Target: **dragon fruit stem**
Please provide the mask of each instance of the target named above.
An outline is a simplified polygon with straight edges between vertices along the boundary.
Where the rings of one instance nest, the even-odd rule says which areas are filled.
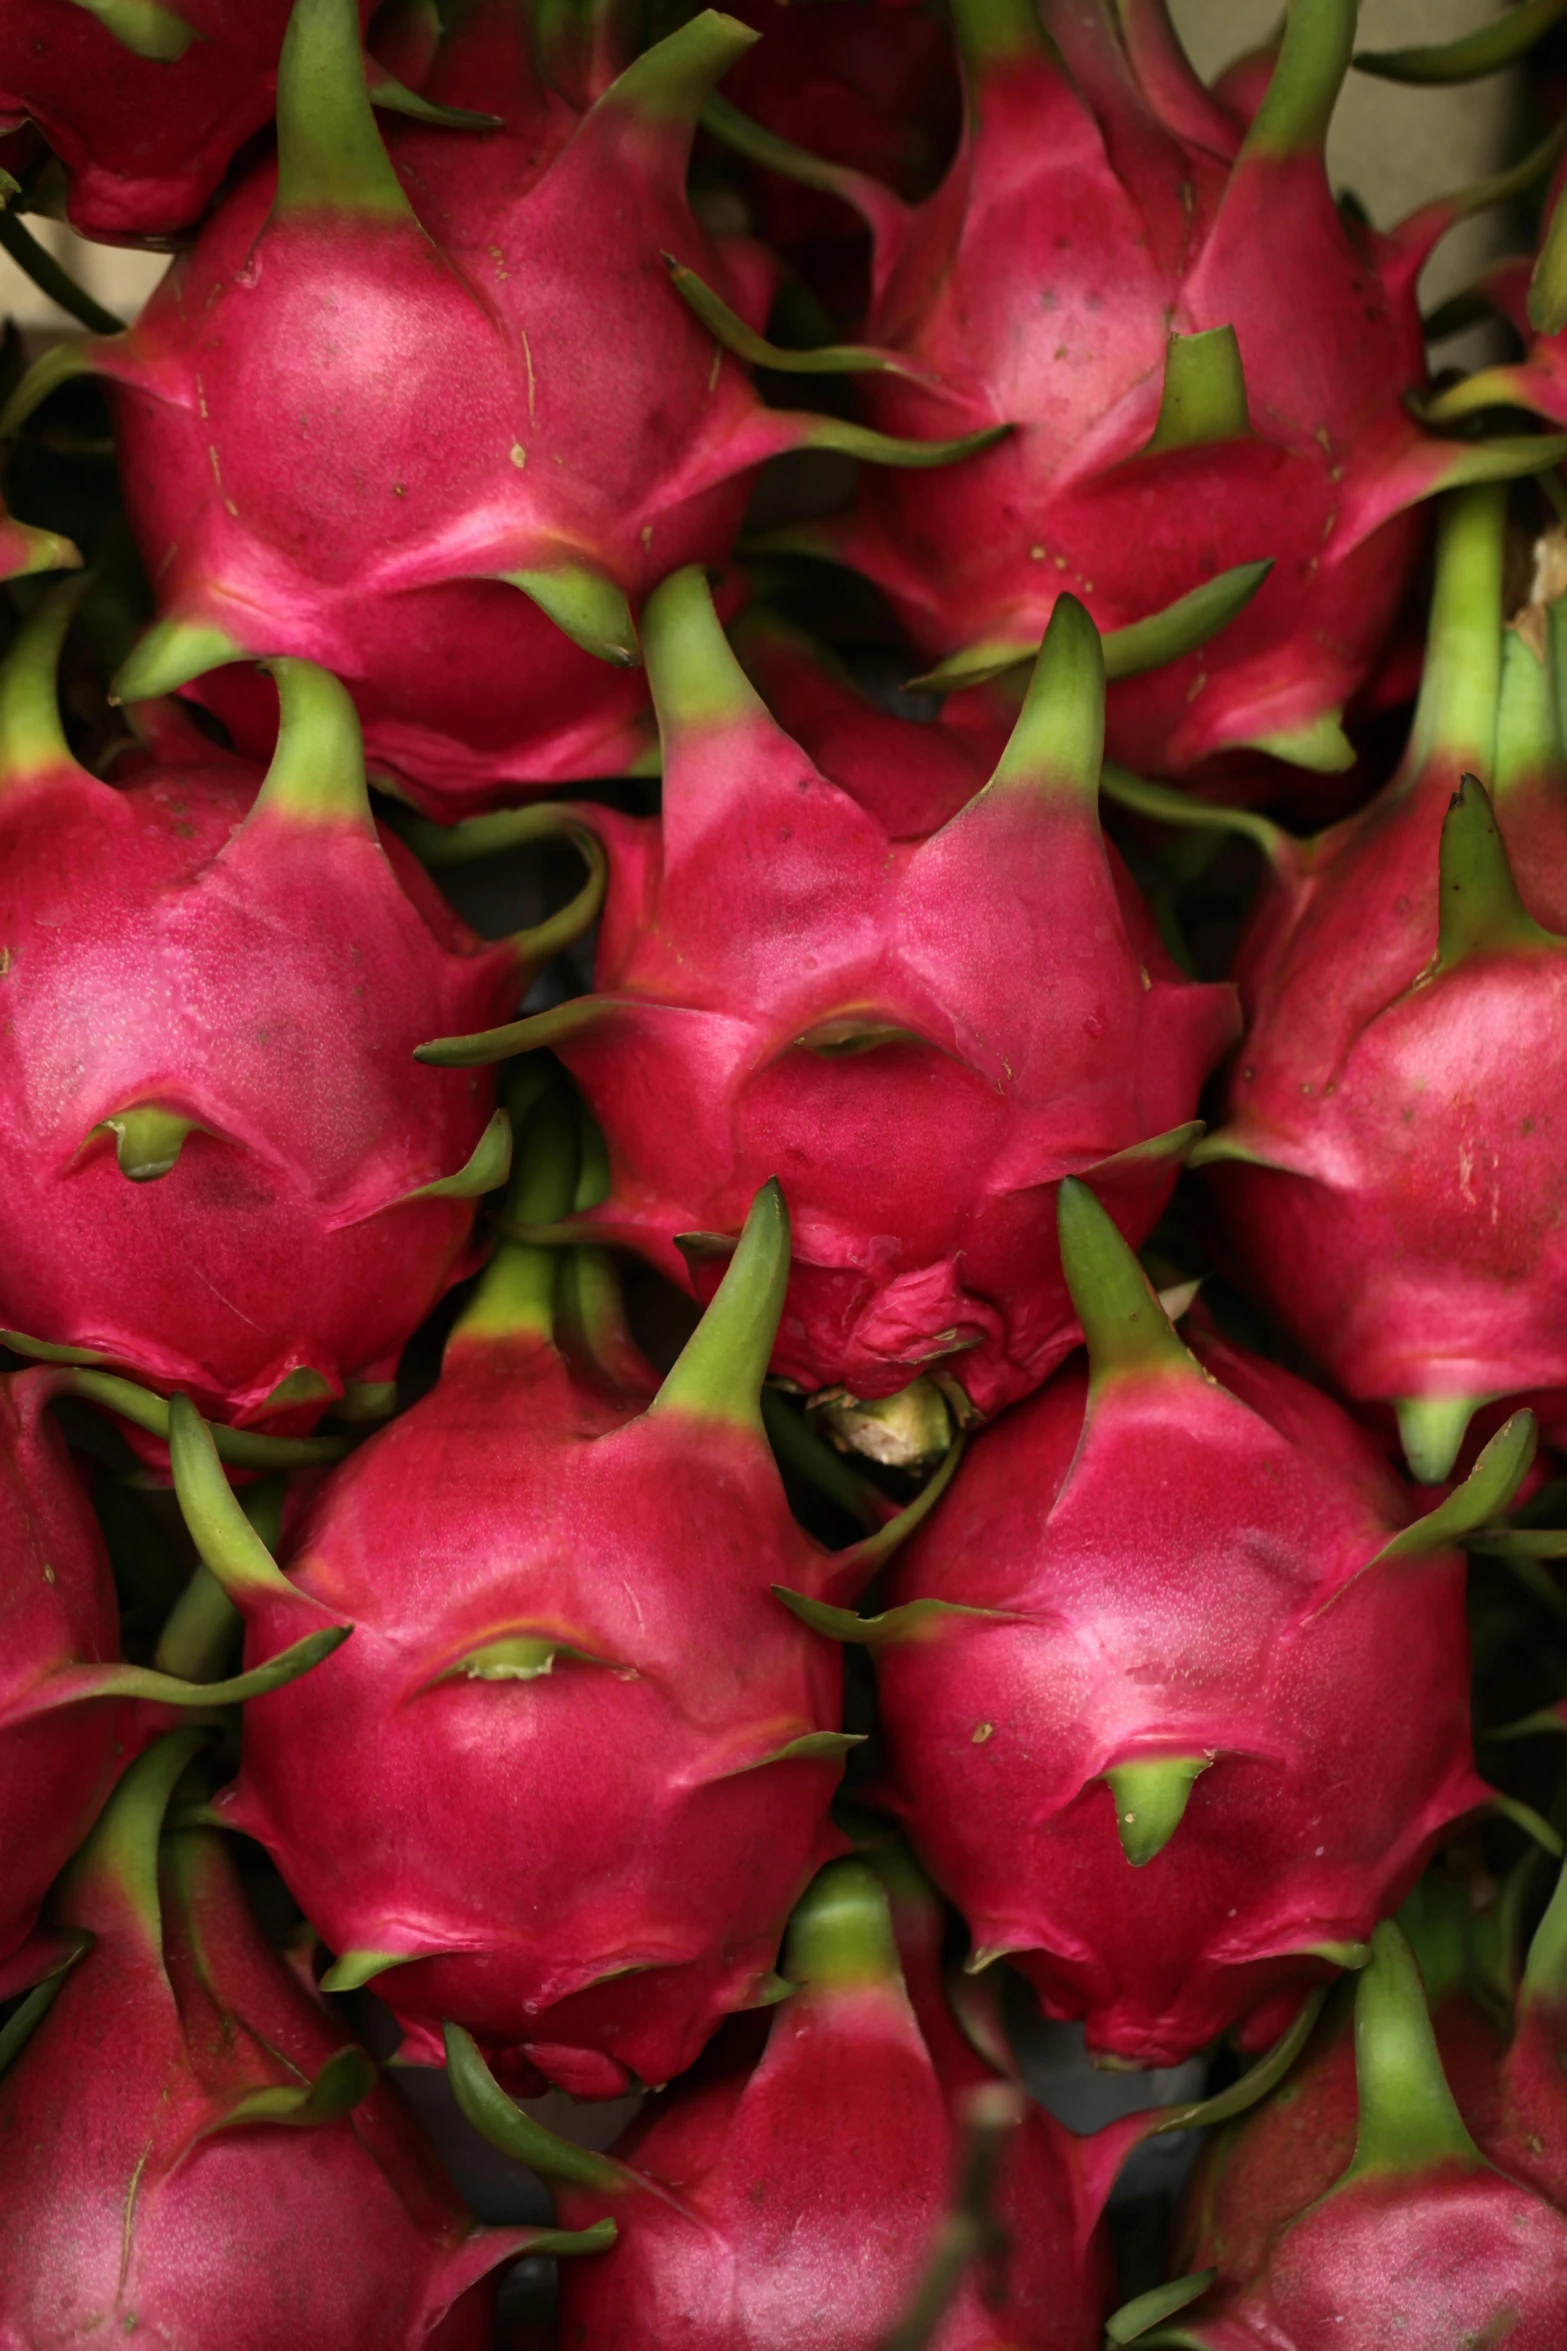
[[[207,1740],[205,1731],[180,1730],[160,1740],[127,1770],[94,1828],[59,1883],[53,1902],[65,1924],[71,1923],[71,1908],[83,1888],[105,1878],[114,1881],[152,1943],[159,1943],[161,1914],[158,1881],[158,1850],[164,1816],[178,1780]]]
[[[1165,1373],[1202,1380],[1203,1375],[1168,1320],[1137,1259],[1088,1185],[1070,1176],[1061,1182],[1058,1200],[1058,1224],[1063,1268],[1073,1305],[1085,1333],[1094,1390],[1119,1375]]]
[[[953,0],[952,14],[966,74],[971,84],[990,72],[999,72],[1023,58],[1051,56],[1054,47],[1043,29],[1034,0]]]
[[[577,1173],[576,1128],[570,1104],[558,1086],[543,1085],[513,1103],[520,1137],[504,1213],[507,1227],[554,1224],[570,1209]],[[554,1332],[558,1251],[511,1237],[504,1233],[465,1311],[453,1328],[452,1342],[530,1334],[549,1342]],[[536,1082],[544,1080],[548,1065],[540,1064],[529,1074]]]
[[[278,65],[277,98],[278,179],[274,210],[278,214],[328,210],[399,220],[415,227],[415,217],[380,136],[366,83],[358,15],[353,0],[296,0]]]
[[[749,723],[772,724],[770,716],[730,645],[717,615],[705,570],[690,565],[665,579],[650,595],[642,613],[640,632],[646,669],[667,763],[673,746],[684,732],[716,726]]]
[[[356,828],[374,839],[375,829],[366,780],[361,729],[356,709],[345,688],[328,672],[304,660],[279,657],[262,663],[276,681],[279,700],[279,729],[274,755],[253,807],[251,819],[271,813],[306,821],[329,821]]]
[[[1355,2004],[1355,2061],[1360,2123],[1353,2162],[1330,2194],[1367,2175],[1417,2172],[1447,2161],[1477,2168],[1484,2162],[1463,2122],[1442,2067],[1417,1964],[1406,1937],[1392,1921],[1382,1921],[1373,1932],[1371,1960],[1357,1981]]]
[[[709,7],[634,60],[609,87],[586,120],[591,121],[599,109],[624,108],[637,112],[651,125],[673,125],[684,132],[686,144],[694,134],[698,116],[724,74],[761,36],[736,20]]]
[[[1323,150],[1329,123],[1352,60],[1358,0],[1290,0],[1282,45],[1265,94],[1242,145],[1237,171],[1251,158],[1272,158]]]
[[[752,1431],[765,1444],[760,1398],[781,1315],[790,1262],[789,1212],[776,1177],[756,1193],[735,1253],[710,1304],[650,1406],[649,1413],[682,1412]]]
[[[50,590],[20,630],[0,669],[0,788],[77,766],[66,740],[60,716],[56,672],[67,631],[92,582],[85,573]]]
[[[1488,484],[1459,491],[1442,502],[1438,517],[1435,580],[1427,637],[1427,653],[1409,745],[1402,767],[1406,776],[1417,776],[1438,756],[1488,774],[1493,772],[1501,669],[1501,600],[1507,501],[1506,487]]]
[[[1558,794],[1567,775],[1567,748],[1563,735],[1562,683],[1567,674],[1567,617],[1559,603],[1545,608],[1545,648],[1541,659],[1517,626],[1503,631],[1501,684],[1497,720],[1496,765],[1490,789],[1493,805],[1500,804],[1514,787],[1537,788],[1546,778]]]
[[[1559,2006],[1567,1997],[1567,1866],[1560,1873],[1551,1899],[1530,1943],[1518,1997],[1520,2013],[1543,2001]]]

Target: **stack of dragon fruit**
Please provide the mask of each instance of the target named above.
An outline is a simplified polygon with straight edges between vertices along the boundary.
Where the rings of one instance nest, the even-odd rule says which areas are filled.
[[[0,545],[0,2351],[125,2342],[182,2351],[1089,2351],[1564,2350],[1567,2314],[1567,1530],[1567,125],[1536,0],[1448,48],[1356,57],[1356,0],[1291,0],[1272,43],[1205,86],[1158,0],[746,0],[734,12],[596,0],[2,0],[0,240],[74,321],[3,356],[9,504]],[[1525,58],[1538,118],[1513,167],[1380,231],[1328,183],[1323,142],[1347,75],[1448,84]],[[1043,2018],[1117,2075],[1207,2063],[1206,2097],[1161,2105],[1151,2084],[1085,2135],[1025,2090]],[[134,323],[102,313],[26,220],[174,255]],[[1447,230],[1495,206],[1513,255],[1433,322],[1417,286]],[[473,2217],[416,2114],[522,2168],[527,2225]],[[1111,2229],[1141,2164],[1171,2134],[1196,2157],[1168,2226]],[[1491,363],[1431,371],[1430,336],[1464,323]]]

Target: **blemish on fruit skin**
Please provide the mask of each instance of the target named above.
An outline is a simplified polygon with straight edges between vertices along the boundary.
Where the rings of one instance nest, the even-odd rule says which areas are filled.
[[[989,1740],[993,1734],[995,1725],[986,1722],[976,1724],[971,1734],[971,1743],[977,1745],[982,1744]]]

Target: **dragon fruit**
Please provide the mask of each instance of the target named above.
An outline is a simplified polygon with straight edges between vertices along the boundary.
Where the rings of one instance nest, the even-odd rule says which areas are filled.
[[[950,158],[958,130],[959,96],[948,29],[908,0],[812,0],[808,8],[784,0],[736,0],[731,12],[763,37],[726,79],[727,99],[764,129],[878,179],[908,202],[929,195]],[[863,221],[841,198],[763,168],[748,175],[768,244],[794,258],[833,310],[864,307],[864,272],[851,266],[867,243]]]
[[[580,2241],[550,2230],[477,2228],[396,2096],[326,2002],[261,1941],[221,1835],[208,1828],[163,1828],[170,1798],[201,1739],[185,1733],[166,1739],[134,1765],[50,1903],[53,1927],[91,1949],[46,1991],[54,1997],[0,2080],[0,2338],[11,2344],[81,2344],[108,2336],[169,2344],[224,2343],[236,2351],[335,2351],[366,2344],[479,2351],[491,2341],[495,2271],[523,2253],[597,2249],[613,2230]]]
[[[1216,2144],[1205,2167],[1185,2236],[1195,2271],[1118,2314],[1113,2340],[1186,2350],[1368,2351],[1394,2340],[1414,2351],[1505,2341],[1512,2351],[1557,2351],[1567,2294],[1567,1886],[1565,1878],[1532,1944],[1510,2044],[1473,2020],[1451,2056],[1452,2024],[1434,2035],[1415,1958],[1397,1925],[1377,1927],[1370,1963],[1356,1984],[1353,2043],[1342,2020],[1325,2030],[1286,2090]]]
[[[1384,237],[1336,208],[1323,170],[1322,143],[1354,41],[1355,0],[1294,0],[1265,93],[1249,125],[1198,82],[1157,0],[954,0],[968,91],[968,128],[946,182],[922,205],[908,208],[874,179],[804,158],[800,169],[858,206],[876,235],[874,279],[860,380],[871,421],[904,434],[1010,423],[1018,429],[971,464],[918,486],[866,475],[851,513],[777,533],[773,544],[853,564],[882,587],[942,686],[965,686],[1030,657],[1060,594],[1081,596],[1103,631],[1132,629],[1159,607],[1177,608],[1161,639],[1168,665],[1112,685],[1108,721],[1111,754],[1142,773],[1181,774],[1243,746],[1319,771],[1346,768],[1355,758],[1341,721],[1382,660],[1426,542],[1419,503],[1441,488],[1549,465],[1567,443],[1524,438],[1469,445],[1422,431],[1406,402],[1426,381],[1416,281],[1432,245],[1470,198],[1430,206]],[[786,150],[723,116],[734,143],[780,169]],[[1272,574],[1240,611],[1269,557]]]
[[[1484,274],[1479,290],[1526,345],[1522,359],[1481,369],[1447,388],[1427,405],[1431,420],[1457,421],[1496,407],[1525,409],[1558,425],[1567,424],[1567,166],[1557,166],[1546,209],[1547,231],[1537,256],[1505,258]]]
[[[340,1644],[342,1631],[313,1632],[258,1676],[197,1683],[121,1662],[115,1590],[98,1523],[48,1408],[64,1393],[135,1412],[155,1426],[168,1409],[113,1377],[51,1365],[0,1378],[0,1869],[0,2000],[24,1978],[34,1949],[29,1940],[43,1895],[95,1819],[128,1754],[146,1741],[150,1704],[205,1707],[244,1699],[304,1671]],[[291,1449],[239,1441],[253,1465],[271,1466]]]
[[[937,2351],[987,2351],[999,2341],[1055,2351],[1098,2351],[1112,2273],[1102,2211],[1127,2152],[1153,2133],[1216,2120],[1251,2102],[1289,2066],[1293,2041],[1210,2106],[1134,2113],[1081,2140],[1040,2109],[1017,2100],[988,2214],[962,2213],[974,2233],[990,2221],[980,2259],[954,2281],[951,2232],[942,2233],[964,2118],[1008,2088],[1009,2061],[997,2014],[973,1983],[956,2013],[942,1979],[943,1914],[927,1884],[898,1854],[829,1862],[793,1914],[783,1962],[791,1992],[762,2037],[732,2028],[693,2075],[639,2117],[608,2158],[557,2141],[503,2094],[468,2035],[448,2027],[448,2062],[457,2098],[471,2121],[497,2145],[552,2180],[562,2217],[575,2229],[613,2215],[621,2234],[608,2258],[576,2264],[561,2279],[562,2339],[592,2351],[680,2345],[683,2351],[787,2351],[828,2341],[839,2351],[876,2351],[911,2301],[929,2320],[917,2337]]]
[[[162,242],[202,214],[239,149],[273,118],[278,58],[289,17],[289,0],[8,0],[0,18],[0,132],[34,122],[67,170],[67,216],[82,235],[110,242]],[[369,87],[377,106],[429,116],[440,113],[368,58]],[[407,47],[412,29],[395,20],[426,14],[419,0],[396,0],[381,12],[394,57]],[[361,33],[372,15],[373,0],[353,0]]]
[[[0,1044],[0,1135],[10,1173],[0,1225],[0,1317],[23,1352],[68,1352],[194,1396],[212,1416],[289,1432],[311,1425],[334,1398],[384,1406],[400,1348],[451,1280],[469,1268],[475,1197],[505,1177],[510,1133],[488,1083],[417,1070],[408,1055],[436,1016],[512,1009],[535,961],[592,918],[599,864],[571,910],[534,932],[486,945],[455,917],[410,852],[372,821],[353,706],[337,682],[302,661],[275,662],[282,731],[266,777],[170,717],[121,787],[96,779],[71,758],[56,714],[53,671],[74,591],[43,605],[15,643],[0,679],[0,970],[8,1011]]]
[[[1564,1166],[1555,1088],[1567,1074],[1567,761],[1557,700],[1567,673],[1567,605],[1536,601],[1503,628],[1504,493],[1467,491],[1445,510],[1427,663],[1411,741],[1396,776],[1367,808],[1307,844],[1256,826],[1273,866],[1238,960],[1249,1025],[1229,1082],[1229,1120],[1194,1156],[1211,1164],[1225,1240],[1245,1276],[1351,1397],[1395,1404],[1411,1469],[1426,1483],[1446,1478],[1477,1403],[1567,1388],[1561,1299],[1567,1264],[1558,1211]],[[1554,538],[1544,543],[1546,592],[1561,558]]]
[[[773,1369],[811,1391],[843,1383],[856,1397],[885,1398],[935,1367],[965,1411],[989,1413],[1034,1389],[1077,1340],[1054,1234],[1053,1189],[1067,1172],[1087,1177],[1134,1239],[1146,1235],[1170,1193],[1204,1078],[1235,1031],[1230,990],[1191,982],[1175,968],[1098,818],[1104,663],[1091,621],[1072,597],[1054,612],[1022,716],[990,779],[962,736],[876,713],[779,640],[752,635],[749,654],[803,735],[804,749],[768,714],[723,636],[702,574],[688,570],[660,586],[645,608],[642,634],[664,742],[664,813],[658,823],[580,809],[610,843],[612,872],[592,994],[481,1037],[434,1041],[420,1057],[459,1066],[547,1043],[569,1067],[606,1133],[614,1182],[608,1198],[569,1230],[634,1247],[699,1295],[709,1294],[756,1186],[776,1167],[788,1189],[798,1242]]]
[[[506,128],[472,135],[405,125],[389,157],[366,97],[350,0],[298,0],[278,73],[278,154],[234,191],[125,336],[86,339],[45,355],[16,395],[13,418],[83,368],[111,378],[128,513],[162,612],[116,681],[127,700],[169,691],[248,654],[310,658],[346,679],[361,710],[371,762],[420,806],[449,817],[515,794],[516,783],[622,772],[651,742],[630,604],[678,564],[724,560],[764,457],[822,446],[905,465],[944,462],[970,443],[901,443],[822,415],[770,410],[672,286],[664,249],[697,268],[746,317],[765,315],[775,265],[745,239],[710,240],[689,212],[684,174],[696,114],[713,83],[756,36],[709,10],[648,51],[581,112],[535,71],[526,0],[473,0],[431,70],[430,96],[500,106]],[[246,679],[220,675],[202,689],[247,750],[264,722]]]
[[[886,1612],[868,1619],[789,1595],[806,1623],[875,1648],[889,1803],[969,1925],[976,1971],[1005,1955],[1035,1984],[1049,2015],[1086,2018],[1090,2046],[1147,2066],[1179,2062],[1238,2019],[1254,2043],[1329,1966],[1354,1961],[1377,1918],[1398,1904],[1448,1823],[1489,1800],[1470,1750],[1463,1560],[1452,1542],[1504,1506],[1534,1454],[1533,1416],[1521,1412],[1499,1432],[1462,1488],[1413,1525],[1405,1491],[1341,1408],[1294,1376],[1203,1329],[1184,1346],[1112,1223],[1086,1187],[1069,1179],[1059,1196],[1063,1262],[1089,1356],[974,1442],[970,1464],[927,1534],[913,1541],[888,1583]],[[1397,1653],[1401,1702],[1387,1706],[1386,1659]]]
[[[247,1618],[247,1659],[259,1665],[308,1626],[355,1626],[318,1707],[273,1706],[251,1721],[225,1817],[260,1839],[338,1958],[329,1989],[374,1982],[406,2028],[411,2059],[436,2057],[444,2018],[464,2023],[520,2083],[551,2081],[583,2097],[620,2095],[633,2075],[656,2084],[689,2066],[724,2014],[772,1996],[775,1952],[792,1902],[836,1842],[826,1813],[845,1753],[840,1655],[776,1605],[769,1582],[795,1575],[824,1598],[862,1585],[922,1505],[845,1552],[825,1552],[790,1518],[757,1401],[788,1273],[787,1217],[776,1185],[760,1195],[723,1286],[661,1388],[624,1337],[604,1255],[587,1251],[560,1267],[563,1354],[553,1335],[559,1253],[506,1241],[449,1340],[438,1386],[331,1477],[303,1521],[283,1575],[243,1521],[188,1404],[175,1400],[174,1479],[204,1557]],[[569,1111],[551,1096],[537,1107],[511,1216],[522,1223],[563,1212],[573,1201]]]

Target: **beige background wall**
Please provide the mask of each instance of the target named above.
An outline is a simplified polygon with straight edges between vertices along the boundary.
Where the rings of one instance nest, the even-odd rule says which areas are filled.
[[[1379,224],[1388,224],[1429,196],[1484,175],[1506,156],[1511,92],[1503,80],[1452,91],[1407,91],[1352,75],[1335,120],[1329,157],[1336,184],[1351,185]],[[1206,76],[1266,37],[1279,14],[1280,0],[1171,0],[1172,12],[1196,62]],[[1498,14],[1496,0],[1362,0],[1360,37],[1364,46],[1389,47],[1450,37]],[[84,245],[68,231],[45,224],[42,231],[87,289],[120,315],[132,315],[165,266],[163,258]],[[1434,299],[1470,279],[1495,243],[1492,225],[1482,220],[1457,229],[1434,263],[1426,291]],[[9,311],[28,326],[59,328],[61,315],[0,255],[0,314]]]

